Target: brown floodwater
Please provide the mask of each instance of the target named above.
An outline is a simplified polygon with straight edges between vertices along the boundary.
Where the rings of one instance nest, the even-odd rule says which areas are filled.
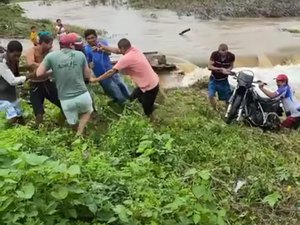
[[[199,65],[206,63],[211,52],[216,49],[220,43],[227,43],[231,51],[237,55],[241,56],[239,65],[245,66],[261,66],[257,58],[268,54],[272,61],[276,61],[276,57],[283,55],[296,54],[300,52],[300,34],[293,34],[281,31],[282,28],[300,28],[300,18],[278,18],[274,19],[258,18],[250,18],[228,19],[224,21],[215,20],[207,21],[198,20],[191,16],[183,16],[179,17],[177,13],[167,10],[151,10],[149,9],[137,10],[126,7],[106,6],[99,4],[95,6],[85,6],[86,1],[71,0],[69,1],[56,1],[52,2],[51,6],[43,5],[38,1],[34,1],[21,3],[21,6],[26,10],[25,15],[31,18],[35,18],[39,19],[46,18],[55,21],[58,17],[65,23],[105,30],[108,32],[107,37],[111,44],[115,44],[119,39],[125,37],[131,40],[133,44],[145,51],[149,51],[158,50],[167,54],[182,57],[191,61]],[[183,36],[177,35],[184,29],[190,28],[192,29]],[[268,64],[268,61],[262,60],[261,64]]]
[[[215,20],[207,21],[198,20],[191,16],[179,16],[174,12],[167,10],[152,10],[148,9],[136,10],[125,6],[95,5],[88,5],[88,1],[69,0],[71,1],[53,1],[51,6],[35,1],[20,3],[25,10],[25,15],[30,18],[39,19],[46,18],[54,21],[58,18],[62,19],[63,23],[77,25],[88,28],[102,29],[108,32],[105,36],[111,45],[115,45],[120,38],[126,37],[137,47],[144,51],[159,51],[169,56],[170,61],[174,61],[187,71],[185,77],[174,74],[162,77],[162,83],[167,87],[188,86],[203,77],[209,75],[209,71],[204,68],[212,51],[216,50],[220,43],[227,43],[231,51],[236,54],[236,70],[251,68],[255,73],[256,78],[266,81],[271,88],[275,88],[273,78],[279,73],[286,73],[290,78],[290,82],[295,87],[300,87],[300,41],[300,34],[293,34],[280,30],[283,28],[300,29],[300,18],[230,18],[224,21]],[[192,29],[184,35],[180,37],[179,32],[188,28]],[[26,40],[21,40],[26,49],[32,44]],[[2,39],[2,44],[6,45],[7,41]],[[55,49],[59,48],[56,41]],[[234,80],[229,80],[234,85]],[[199,64],[201,68],[194,66]]]

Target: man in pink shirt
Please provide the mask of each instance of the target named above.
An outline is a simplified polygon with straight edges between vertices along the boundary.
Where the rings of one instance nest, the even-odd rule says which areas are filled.
[[[159,89],[159,78],[152,68],[150,64],[146,58],[143,53],[136,48],[131,46],[131,43],[126,39],[121,39],[118,43],[118,48],[114,48],[106,46],[101,46],[99,50],[113,53],[118,54],[123,54],[123,56],[116,64],[113,68],[97,78],[96,79],[100,81],[105,79],[120,71],[123,71],[123,74],[129,75],[134,82],[136,83],[137,87],[133,92],[130,98],[132,100],[137,98],[143,106],[144,113],[153,120],[154,103],[158,93]]]

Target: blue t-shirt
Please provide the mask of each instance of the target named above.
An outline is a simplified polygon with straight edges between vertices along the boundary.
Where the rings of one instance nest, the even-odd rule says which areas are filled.
[[[94,64],[93,71],[96,77],[98,77],[106,72],[111,69],[112,69],[112,64],[108,53],[100,51],[93,51],[92,47],[90,45],[86,45],[84,49],[85,54],[87,59],[87,62],[90,63],[92,62]],[[108,46],[108,45],[107,41],[103,40],[102,40],[97,43],[100,43],[101,45]]]
[[[288,85],[287,85],[280,87],[276,92],[276,97],[278,98],[282,98],[283,106],[286,112],[292,117],[300,117],[300,102],[295,98],[294,93],[290,86]]]

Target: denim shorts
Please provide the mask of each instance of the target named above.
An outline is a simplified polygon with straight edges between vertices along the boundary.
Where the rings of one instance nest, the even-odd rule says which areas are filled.
[[[0,100],[0,111],[5,111],[6,113],[6,118],[8,119],[12,119],[16,117],[21,117],[22,115],[22,111],[19,100],[18,100],[14,102],[10,102],[5,100]]]
[[[89,93],[90,92],[85,92],[85,93],[70,99],[62,100],[61,99],[61,104],[62,108],[67,120],[68,124],[73,125],[79,124],[78,123],[80,114],[88,113],[92,113],[93,111],[93,106],[91,97]]]
[[[228,79],[220,80],[216,80],[211,76],[209,80],[208,91],[209,97],[215,97],[216,92],[218,95],[219,100],[223,101],[227,101],[230,99],[231,95],[231,90],[230,85],[228,81]]]

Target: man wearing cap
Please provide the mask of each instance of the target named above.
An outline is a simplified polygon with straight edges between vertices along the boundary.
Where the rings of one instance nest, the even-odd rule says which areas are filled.
[[[36,119],[36,125],[38,126],[43,120],[43,116],[45,111],[44,108],[44,100],[46,99],[58,107],[61,108],[60,102],[58,98],[57,90],[54,82],[50,81],[48,76],[40,77],[39,78],[35,77],[30,80],[30,99],[32,106]],[[46,55],[51,51],[53,42],[53,38],[47,35],[42,35],[39,40],[38,46],[34,46],[27,51],[25,55],[26,59],[27,66],[29,67],[30,72],[35,73],[38,67],[43,60]]]
[[[283,74],[279,74],[276,78],[276,81],[278,88],[275,92],[270,91],[264,88],[264,83],[259,83],[259,87],[264,94],[273,99],[274,98],[282,98],[283,106],[285,110],[287,117],[282,123],[282,127],[287,128],[296,129],[299,127],[300,123],[300,102],[295,98],[293,90],[291,88],[288,83],[288,79],[287,75]]]
[[[229,99],[231,95],[231,91],[229,82],[228,81],[228,76],[230,75],[235,59],[235,55],[232,53],[228,51],[228,46],[225,44],[220,44],[218,51],[215,51],[211,54],[208,66],[208,69],[212,71],[209,80],[208,90],[209,98],[211,104],[214,110],[215,109],[216,111],[216,106],[215,95],[217,92],[219,100],[228,102]]]
[[[96,31],[92,29],[89,29],[84,32],[85,38],[88,43],[84,48],[88,63],[89,63],[91,68],[92,68],[95,75],[97,77],[103,74],[113,68],[110,58],[110,54],[100,49],[101,46],[108,46],[108,44],[105,40],[97,41],[97,36]],[[105,93],[110,97],[116,102],[122,104],[129,98],[130,94],[127,86],[118,73],[116,73],[111,77],[107,79],[101,81],[100,83]]]
[[[88,122],[93,111],[92,100],[84,81],[84,77],[90,78],[90,71],[85,56],[82,52],[74,50],[74,44],[77,40],[76,36],[68,34],[60,37],[60,44],[61,50],[54,52],[48,54],[40,65],[36,73],[37,77],[42,77],[45,72],[52,69],[56,84],[61,105],[68,122],[73,128],[77,129],[77,135],[82,135],[86,125]]]

